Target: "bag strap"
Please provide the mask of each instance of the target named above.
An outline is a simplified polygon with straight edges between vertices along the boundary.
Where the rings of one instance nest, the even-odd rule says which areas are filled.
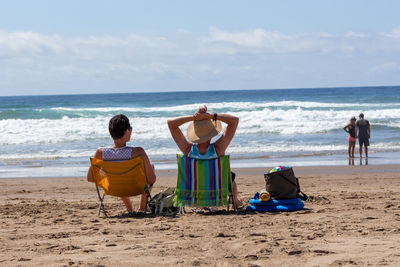
[[[296,185],[293,181],[292,181],[288,179],[288,178],[284,176],[279,173],[275,173],[278,175],[283,178],[290,183],[298,188],[299,186],[298,187],[298,182],[296,179],[297,183]]]
[[[275,173],[278,175],[283,178],[287,181],[293,185],[297,187],[297,196],[302,200],[307,200],[308,198],[308,197],[305,193],[301,191],[298,178],[296,177],[295,176],[297,184],[293,182],[286,177],[280,174],[281,173]]]
[[[308,199],[308,195],[307,195],[303,192],[301,191],[299,182],[297,176],[296,179],[298,186],[297,185],[298,193],[298,197],[302,200],[306,200]]]

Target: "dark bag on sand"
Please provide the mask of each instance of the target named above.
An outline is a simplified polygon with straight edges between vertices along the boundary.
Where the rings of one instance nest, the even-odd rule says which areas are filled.
[[[160,192],[152,197],[149,202],[149,207],[152,213],[158,215],[174,215],[178,213],[179,208],[173,206],[173,200],[175,188],[170,187]]]
[[[266,183],[266,190],[271,194],[271,198],[278,199],[288,199],[299,198],[305,200],[309,197],[301,191],[300,188],[299,182],[294,173],[292,168],[288,168],[282,170],[264,174],[265,179]]]

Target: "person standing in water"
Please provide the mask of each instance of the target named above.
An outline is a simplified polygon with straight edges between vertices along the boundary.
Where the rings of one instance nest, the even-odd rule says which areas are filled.
[[[355,133],[356,125],[356,119],[353,115],[353,117],[351,117],[349,123],[343,128],[346,133],[347,131],[348,135],[348,152],[349,158],[354,158],[354,153],[356,141],[356,131]]]
[[[370,145],[369,141],[371,132],[370,128],[370,124],[368,120],[364,119],[364,114],[360,112],[359,116],[359,120],[357,120],[356,125],[355,131],[356,133],[356,139],[358,136],[359,144],[359,148],[360,158],[362,158],[362,148],[364,145],[365,149],[365,156],[368,157],[368,146]]]

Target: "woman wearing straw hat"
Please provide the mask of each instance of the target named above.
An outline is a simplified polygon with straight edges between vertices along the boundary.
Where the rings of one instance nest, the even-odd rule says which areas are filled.
[[[210,159],[225,155],[225,152],[233,137],[237,128],[239,118],[228,114],[207,113],[207,106],[199,107],[198,111],[194,113],[194,115],[179,117],[168,120],[168,126],[174,140],[184,155],[194,158],[203,159]],[[241,208],[242,204],[240,199],[237,195],[237,186],[234,180],[234,174],[233,177],[233,195],[234,203],[237,208]],[[222,128],[221,121],[227,124],[227,126],[222,135],[216,142],[211,143],[211,138],[218,135]],[[191,122],[187,130],[187,140],[179,127],[187,122]]]

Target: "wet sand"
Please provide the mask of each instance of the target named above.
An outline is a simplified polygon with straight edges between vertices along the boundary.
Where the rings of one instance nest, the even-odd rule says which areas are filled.
[[[400,169],[400,165],[390,165],[368,166],[300,167],[293,169],[299,178],[302,190],[311,197],[305,204],[304,210],[294,212],[270,213],[223,212],[199,214],[190,212],[173,217],[151,216],[123,217],[124,207],[118,198],[106,197],[105,204],[112,218],[96,217],[98,201],[95,187],[82,178],[51,178],[0,179],[0,266],[71,266],[82,265],[111,266],[152,266],[156,265],[193,266],[356,266],[378,265],[400,266]],[[247,169],[235,169],[240,196],[246,202],[258,191],[265,187],[263,175],[267,168],[251,168]],[[157,171],[158,179],[152,194],[175,184],[176,170]],[[132,201],[138,206],[139,196]]]

